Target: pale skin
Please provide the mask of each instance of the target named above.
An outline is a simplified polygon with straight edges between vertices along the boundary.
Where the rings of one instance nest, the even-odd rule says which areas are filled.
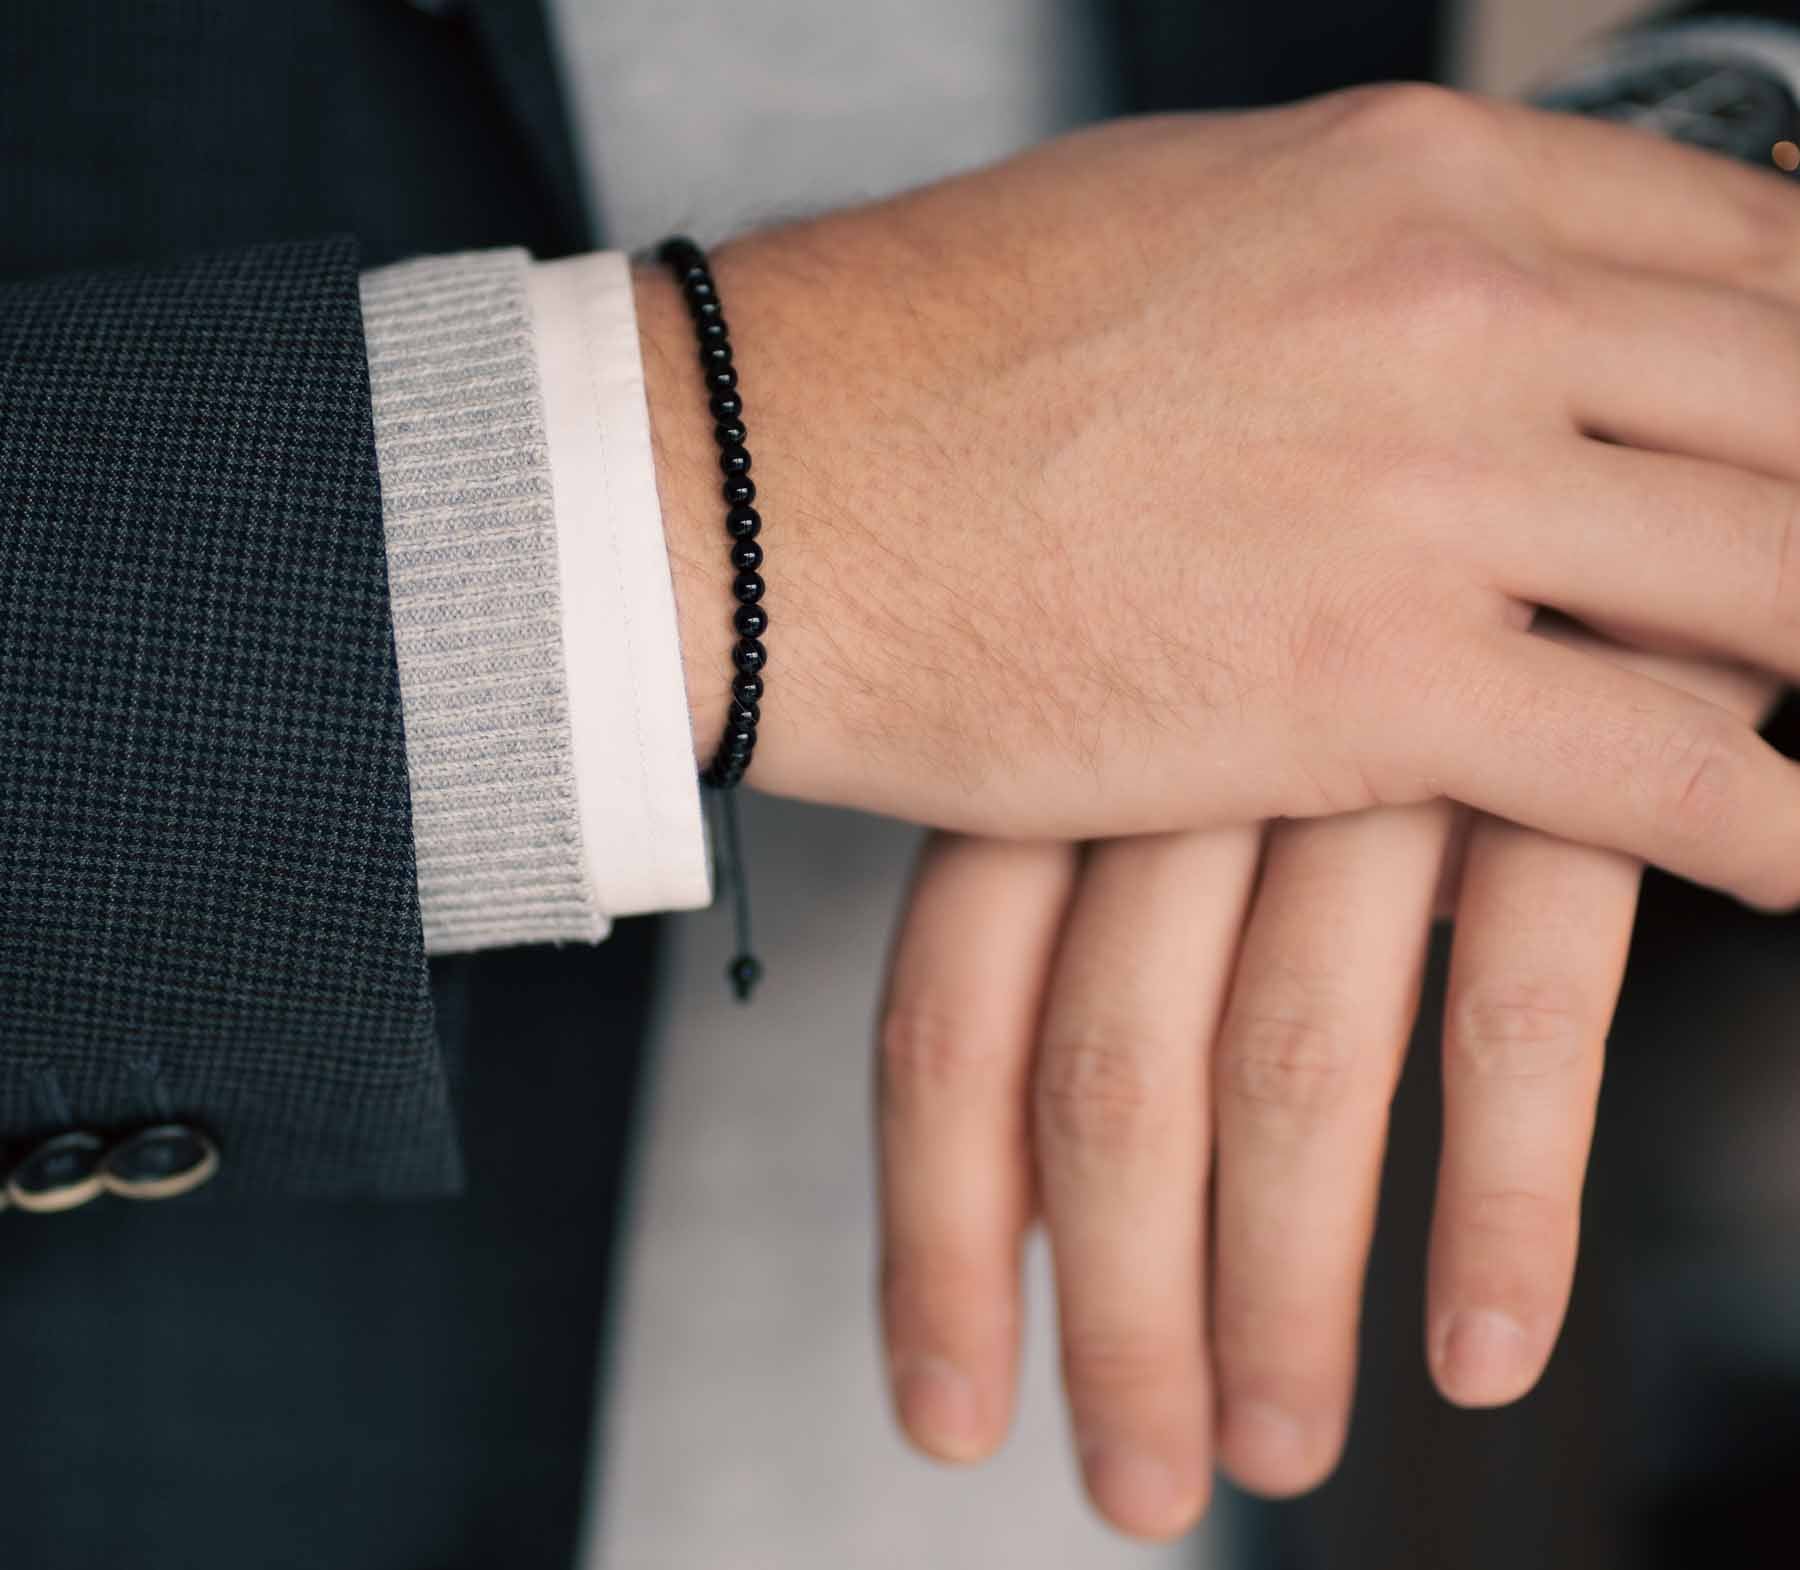
[[[1018,1253],[1029,1225],[1042,1219],[1053,1246],[1065,1383],[1083,1472],[1098,1509],[1124,1531],[1159,1538],[1185,1530],[1204,1509],[1215,1459],[1246,1489],[1283,1496],[1315,1486],[1335,1465],[1349,1417],[1361,1288],[1390,1099],[1417,1005],[1420,966],[1435,903],[1457,922],[1443,1036],[1446,1123],[1430,1252],[1426,1357],[1440,1391],[1459,1405],[1496,1406],[1526,1393],[1542,1371],[1559,1329],[1573,1277],[1581,1190],[1605,1043],[1633,922],[1641,864],[1438,803],[1305,822],[1113,840],[1080,847],[938,835],[926,848],[895,949],[881,1030],[882,1314],[898,1415],[917,1446],[942,1460],[977,1461],[1001,1443],[1011,1409],[1020,1311]],[[1637,656],[1638,665],[1752,718],[1766,709],[1773,684],[1740,671]]]
[[[1459,886],[1427,1355],[1444,1392],[1470,1404],[1512,1399],[1535,1379],[1561,1320],[1599,1062],[1644,861],[1776,909],[1800,902],[1800,776],[1753,729],[1777,681],[1800,675],[1800,207],[1775,179],[1633,133],[1417,87],[1347,93],[1272,112],[1120,123],[899,199],[740,240],[714,256],[745,394],[769,562],[772,666],[753,783],[955,831],[929,850],[897,950],[883,1027],[884,1317],[901,1421],[932,1454],[973,1460],[1000,1441],[1011,1395],[1018,1239],[1041,1209],[1055,1254],[1067,1388],[1085,1475],[1099,1509],[1128,1532],[1167,1536],[1203,1509],[1214,1451],[1250,1487],[1291,1493],[1325,1474],[1340,1444],[1385,1105],[1415,1004],[1419,958],[1456,820],[1473,823]],[[723,716],[731,634],[715,475],[681,303],[652,269],[638,283],[653,431],[700,753]],[[1543,606],[1617,642],[1533,628]]]

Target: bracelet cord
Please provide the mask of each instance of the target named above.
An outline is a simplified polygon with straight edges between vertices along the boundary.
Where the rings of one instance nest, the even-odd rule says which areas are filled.
[[[737,998],[747,1003],[764,970],[752,947],[748,883],[736,795],[754,754],[768,655],[762,637],[769,625],[762,568],[761,516],[752,504],[756,496],[741,395],[726,320],[705,251],[686,236],[672,236],[658,245],[657,258],[671,272],[682,294],[697,335],[700,365],[719,454],[729,560],[733,568],[734,630],[732,695],[723,733],[711,760],[700,776],[701,785],[717,803],[716,882],[730,886],[737,948],[725,971]]]

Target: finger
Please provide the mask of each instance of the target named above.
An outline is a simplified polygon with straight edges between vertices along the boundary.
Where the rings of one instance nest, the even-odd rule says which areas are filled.
[[[1614,1011],[1638,894],[1638,864],[1612,853],[1571,846],[1481,817],[1471,835],[1453,959],[1444,1035],[1446,1126],[1433,1231],[1427,1324],[1427,1356],[1445,1396],[1465,1404],[1490,1405],[1519,1395],[1539,1376],[1566,1309],[1579,1226],[1579,1196],[1591,1135],[1605,1026]],[[1751,671],[1608,648],[1605,657],[1696,693],[1750,724],[1760,722],[1779,695],[1778,685]],[[1598,647],[1576,627],[1550,623],[1539,634],[1573,645]]]
[[[937,836],[926,844],[893,955],[881,1019],[878,1085],[884,1334],[896,1410],[904,1430],[922,1449],[943,1459],[968,1461],[990,1452],[1005,1435],[1013,1398],[1020,1319],[1019,1249],[1032,1207],[1027,1081],[1043,987],[1073,876],[1075,849]]]
[[[1727,711],[1652,678],[1527,633],[1485,633],[1437,662],[1432,681],[1394,741],[1401,774],[1388,799],[1444,795],[1555,836],[1628,853],[1766,908],[1785,907],[1800,899],[1800,770]]]
[[[1520,163],[1519,187],[1552,236],[1568,246],[1631,266],[1667,270],[1790,294],[1800,282],[1800,204],[1792,187],[1775,175],[1637,128],[1519,105],[1482,100],[1497,116]]]
[[[1595,654],[1610,663],[1644,675],[1710,703],[1748,725],[1761,726],[1774,711],[1785,689],[1781,680],[1739,663],[1677,656],[1663,652],[1623,646],[1602,639],[1583,626],[1552,615],[1540,614],[1532,625],[1532,634],[1565,647]]]
[[[1628,445],[1705,458],[1792,480],[1800,478],[1800,443],[1796,443],[1795,411],[1800,409],[1800,317],[1793,305],[1718,284],[1611,265],[1584,263],[1559,270],[1555,286],[1562,324],[1557,350],[1563,359],[1573,418],[1582,428]],[[1678,518],[1683,531],[1707,545],[1712,537],[1709,510]]]
[[[1318,1484],[1335,1463],[1349,1418],[1362,1278],[1371,1234],[1389,1101],[1417,1004],[1422,962],[1451,816],[1447,803],[1285,825],[1272,832],[1217,1051],[1214,1336],[1222,1463],[1241,1484],[1259,1493],[1290,1494]]]
[[[1521,600],[1547,605],[1591,624],[1630,629],[1667,647],[1691,648],[1736,658],[1792,677],[1800,675],[1800,484],[1705,460],[1575,437],[1554,460],[1511,483],[1485,489],[1472,505],[1485,510],[1464,520],[1469,547],[1495,584]]]
[[[1541,1374],[1560,1328],[1573,1278],[1583,1177],[1592,1133],[1605,1041],[1621,983],[1640,881],[1639,863],[1622,855],[1569,844],[1485,818],[1474,829],[1464,873],[1444,1025],[1444,1132],[1430,1250],[1426,1355],[1445,1397],[1464,1405],[1498,1405],[1523,1395]]]
[[[1090,1492],[1102,1513],[1128,1533],[1163,1538],[1188,1528],[1204,1507],[1210,1482],[1210,1387],[1206,1376],[1203,1271],[1207,1129],[1205,1055],[1216,1026],[1255,869],[1257,833],[1244,829],[1105,842],[1091,849],[1068,920],[1046,1003],[1035,1091],[1037,1152],[1043,1205],[1055,1267],[1065,1378],[1078,1449]]]

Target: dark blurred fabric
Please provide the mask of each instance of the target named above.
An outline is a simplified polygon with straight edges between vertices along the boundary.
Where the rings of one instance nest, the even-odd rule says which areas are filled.
[[[0,1330],[0,1565],[30,1570],[571,1570],[580,1522],[619,1210],[655,946],[654,925],[622,923],[600,956],[576,965],[551,949],[526,950],[437,966],[439,1016],[465,1046],[457,1073],[468,1190],[461,1198],[416,1201],[267,1199],[216,1206],[97,1204],[59,1218],[6,1218]]]
[[[1118,44],[1122,109],[1129,112],[1246,107],[1283,102],[1361,82],[1441,78],[1448,44],[1447,9],[1431,0],[1337,0],[1285,0],[1260,5],[1253,0],[1089,0],[1099,8]]]
[[[219,0],[57,0],[52,6],[13,1],[0,9],[0,277],[115,264],[141,265],[206,250],[344,232],[356,238],[366,267],[425,252],[514,244],[551,257],[584,248],[590,229],[538,0],[470,0],[434,14],[401,0],[288,0],[268,5]]]
[[[380,1060],[350,1036],[216,1064],[253,1113],[220,1128],[227,1171],[216,1188],[167,1205],[102,1204],[60,1217],[0,1216],[0,1564],[11,1570],[206,1570],[250,1564],[278,1570],[567,1570],[577,1539],[595,1376],[655,953],[655,927],[629,922],[604,947],[489,955],[433,965],[439,1043],[417,1040],[419,1065]],[[226,432],[247,432],[268,451],[235,517],[312,531],[304,502],[349,454],[363,456],[359,493],[334,492],[324,523],[374,546],[374,627],[354,621],[324,567],[313,573],[312,625],[343,625],[328,693],[340,707],[372,683],[367,761],[400,764],[399,718],[380,586],[383,564],[351,245],[326,244],[335,294],[234,248],[347,233],[368,265],[411,253],[521,243],[552,256],[589,243],[541,12],[528,0],[476,0],[438,18],[395,0],[305,0],[255,7],[227,0],[61,0],[0,11],[0,273],[66,311],[64,339],[46,336],[42,308],[22,313],[8,374],[75,400],[63,413],[39,397],[5,426],[56,483],[70,483],[62,525],[105,519],[124,532],[104,560],[123,571],[151,516],[132,488],[170,453],[194,467],[193,508],[215,504]],[[361,798],[333,803],[330,771],[309,766],[304,732],[291,727],[245,766],[238,798],[272,813],[292,784],[298,805],[244,828],[254,850],[338,818],[340,867],[290,893],[298,905],[321,901],[341,943],[313,957],[321,981],[369,957],[362,928],[405,929],[412,898],[404,775],[378,844],[352,839]],[[279,1148],[317,1168],[283,1173],[292,1188],[382,1188],[332,1166],[337,1148],[395,1160],[419,1143],[401,1187],[443,1189],[455,1177],[457,1141],[453,1098],[469,1192],[459,1200],[309,1203],[224,1193],[239,1165]],[[109,637],[136,657],[197,633],[168,584],[126,579]],[[97,1007],[113,985],[156,987],[157,961],[126,933],[114,951],[76,940],[59,953],[93,969]],[[214,911],[217,900],[174,921],[201,969],[257,936],[255,913]],[[194,715],[124,714],[112,754],[123,767],[150,742],[195,749]],[[142,448],[105,498],[67,460],[86,421],[121,453]],[[245,560],[219,595],[267,631],[271,560]],[[109,822],[126,868],[183,855],[188,842]],[[282,493],[275,459],[298,441],[326,454]],[[9,463],[9,506],[44,508],[63,494],[21,481]],[[124,1115],[67,1079],[72,1117]],[[230,251],[232,261],[173,267],[161,292],[148,271],[194,253]],[[432,1091],[383,1131],[379,1112],[414,1083]],[[305,966],[311,946],[274,941],[260,962]],[[373,965],[354,1004],[373,1017],[388,975]],[[418,1029],[425,1029],[416,915],[408,929]],[[7,581],[43,586],[48,564],[20,555]],[[338,1105],[309,1076],[336,1051]],[[217,854],[222,823],[199,823],[197,855]],[[71,268],[121,268],[90,284],[63,283]],[[171,569],[216,569],[230,549]],[[14,686],[29,715],[46,688]]]
[[[458,1175],[444,1070],[432,1023],[418,913],[407,772],[354,243],[342,238],[262,245],[159,267],[62,274],[0,285],[0,1016],[0,1165],[70,1127],[115,1130],[176,1117],[201,1122],[231,1145],[216,1189],[407,1195],[453,1190]]]

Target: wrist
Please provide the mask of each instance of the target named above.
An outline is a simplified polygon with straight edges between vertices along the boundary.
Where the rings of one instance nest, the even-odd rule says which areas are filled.
[[[765,552],[768,671],[748,783],[773,794],[908,816],[912,736],[895,718],[921,705],[938,717],[959,700],[927,671],[895,686],[898,650],[916,642],[936,613],[913,579],[904,550],[881,539],[897,520],[951,502],[924,483],[932,466],[906,463],[915,442],[892,402],[896,378],[919,400],[926,394],[904,371],[917,317],[896,324],[869,308],[865,295],[880,292],[884,231],[871,235],[854,219],[838,217],[735,240],[710,256],[738,370]],[[730,705],[736,634],[723,483],[692,322],[676,281],[655,262],[634,270],[654,462],[674,588],[697,768],[710,764]],[[872,428],[888,432],[889,442],[870,444]]]
[[[824,460],[846,443],[831,406],[845,397],[825,323],[836,320],[827,279],[809,275],[804,302],[790,298],[794,268],[779,233],[732,242],[710,256],[742,384],[747,443],[754,456],[755,507],[764,520],[759,542],[768,553],[765,644],[769,662],[755,754],[745,782],[775,794],[841,804],[857,803],[856,755],[845,718],[847,608],[855,599],[856,566],[844,559],[842,471]],[[634,268],[653,454],[675,596],[697,769],[710,764],[732,699],[735,600],[724,520],[728,508],[692,321],[676,281],[656,262]]]
[[[686,309],[674,281],[652,260],[634,265],[633,279],[658,494],[675,598],[690,721],[697,771],[707,765],[722,728],[730,694],[733,601],[722,546],[720,481]]]

